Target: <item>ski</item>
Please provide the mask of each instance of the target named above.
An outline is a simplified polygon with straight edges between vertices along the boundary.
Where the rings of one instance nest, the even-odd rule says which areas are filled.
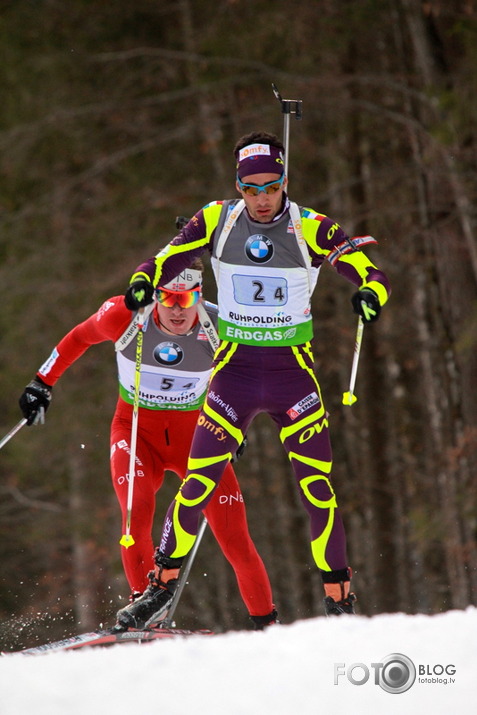
[[[104,629],[69,637],[64,639],[9,653],[5,652],[1,655],[17,654],[30,655],[36,655],[60,651],[72,650],[86,647],[107,646],[122,643],[142,643],[160,639],[167,639],[177,637],[185,637],[203,635],[214,635],[211,630],[187,630],[175,628],[152,628],[150,629],[130,629],[126,631],[116,631],[112,629]]]

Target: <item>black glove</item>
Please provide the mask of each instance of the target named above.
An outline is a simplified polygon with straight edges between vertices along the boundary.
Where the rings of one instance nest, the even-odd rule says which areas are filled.
[[[353,294],[351,301],[353,306],[354,312],[362,317],[365,323],[369,323],[378,320],[380,314],[381,308],[377,294],[372,289],[365,288]]]
[[[45,414],[49,406],[51,400],[53,388],[45,383],[37,376],[26,387],[23,393],[19,399],[19,404],[23,414],[27,421],[27,425],[30,426],[33,424],[43,424],[45,420]]]
[[[182,216],[177,216],[175,222],[176,228],[180,230],[188,223],[190,219],[186,217]]]
[[[134,311],[146,306],[153,301],[154,293],[153,286],[149,279],[141,278],[132,282],[126,292],[125,297],[125,304],[128,309]]]
[[[239,458],[241,458],[248,444],[248,440],[246,434],[241,444],[239,445],[238,446],[236,451],[231,460],[232,463],[236,462]]]

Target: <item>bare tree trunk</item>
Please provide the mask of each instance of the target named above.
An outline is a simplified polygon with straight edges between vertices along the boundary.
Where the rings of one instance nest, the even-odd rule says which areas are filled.
[[[421,214],[422,235],[428,257],[436,272],[437,284],[431,292],[429,286],[417,283],[414,304],[416,312],[421,361],[429,421],[434,442],[429,447],[429,468],[433,463],[443,518],[442,522],[446,564],[451,592],[451,604],[455,607],[464,607],[469,601],[469,579],[467,557],[464,553],[464,529],[459,506],[463,485],[469,481],[463,463],[451,465],[446,453],[451,445],[457,444],[462,437],[462,427],[465,422],[462,399],[459,395],[463,388],[458,359],[454,352],[454,323],[447,285],[452,284],[452,278],[448,276],[450,263],[442,259],[442,236],[437,234],[430,215],[429,203],[437,204],[437,197],[442,193],[441,182],[435,181],[435,172],[424,179],[426,188]],[[401,0],[417,68],[426,91],[439,92],[448,81],[445,59],[435,34],[432,15],[425,17],[411,0]],[[440,144],[440,154],[434,154],[436,163],[441,160],[447,171],[447,185],[452,192],[461,233],[464,237],[474,282],[477,277],[477,251],[469,214],[469,202],[465,193],[465,186],[458,175],[453,157],[445,145]],[[429,166],[429,146],[424,160],[419,139],[415,137],[413,144],[417,168]],[[422,114],[422,107],[407,106],[408,111],[423,117],[423,121],[442,121],[442,117]],[[443,332],[431,335],[428,325],[443,326]],[[444,358],[428,349],[434,343]],[[452,120],[449,116],[446,120],[450,125]]]
[[[211,99],[205,91],[199,91],[199,97],[197,134],[200,139],[199,153],[210,156],[215,177],[222,183],[229,174],[229,167],[224,166],[223,155],[221,151],[222,131]],[[187,73],[190,86],[200,87],[199,74],[197,67],[197,61],[194,57],[197,51],[196,44],[196,36],[193,17],[193,7],[190,0],[179,0],[182,25],[182,33],[185,50],[191,57],[187,64]]]
[[[423,81],[423,88],[428,91],[438,92],[451,84],[447,69],[447,64],[435,29],[431,2],[427,8],[413,0],[401,0],[415,58],[415,66]],[[477,283],[477,250],[476,239],[471,217],[471,203],[467,194],[467,188],[456,167],[456,152],[458,155],[457,137],[450,112],[446,113],[439,109],[440,104],[439,100],[433,104],[429,102],[429,109],[434,106],[434,121],[446,123],[454,142],[454,146],[447,147],[444,143],[440,143],[439,147],[448,175],[449,184],[452,191],[462,233],[468,251],[474,277]]]
[[[75,619],[82,629],[89,630],[98,627],[98,618],[95,607],[97,596],[95,586],[95,568],[91,550],[91,542],[85,539],[85,524],[89,522],[88,506],[83,497],[84,489],[84,461],[80,453],[70,454],[68,460],[70,483],[71,536],[72,562],[72,586],[73,590]]]

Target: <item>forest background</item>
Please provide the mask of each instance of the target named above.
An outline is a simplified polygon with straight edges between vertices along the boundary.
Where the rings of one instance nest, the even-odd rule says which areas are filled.
[[[380,244],[366,252],[390,277],[394,292],[378,323],[365,328],[353,408],[340,404],[348,389],[357,323],[349,302],[354,289],[325,265],[314,298],[316,369],[330,417],[334,459],[334,483],[346,526],[360,614],[369,615],[394,611],[432,613],[477,603],[476,493],[477,429],[476,381],[477,293],[476,195],[477,3],[472,0],[316,0],[306,3],[289,0],[142,0],[107,3],[96,0],[4,0],[0,6],[1,79],[0,144],[1,437],[21,418],[17,398],[61,337],[111,295],[123,294],[134,266],[160,249],[175,234],[175,216],[190,215],[210,200],[235,197],[232,147],[241,135],[260,128],[282,135],[284,118],[271,87],[275,82],[283,97],[303,100],[303,119],[290,121],[289,172],[291,198],[337,220],[350,235],[372,234]],[[120,518],[109,476],[109,427],[118,391],[113,344],[93,346],[57,383],[45,426],[25,428],[0,451],[0,646],[12,645],[12,623],[22,623],[21,643],[28,644],[36,633],[53,637],[110,622],[128,594],[119,556]],[[246,453],[236,467],[248,509],[250,530],[269,572],[282,622],[323,615],[321,580],[311,558],[307,519],[296,494],[291,471],[272,421],[262,415],[253,422]],[[232,571],[209,532],[203,540],[179,609],[180,625],[227,629],[249,627]],[[179,480],[170,474],[157,502],[156,537]],[[206,298],[215,300],[215,287],[207,258]]]

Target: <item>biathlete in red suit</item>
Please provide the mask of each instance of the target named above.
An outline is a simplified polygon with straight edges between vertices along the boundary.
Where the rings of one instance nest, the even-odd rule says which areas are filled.
[[[192,437],[205,396],[210,375],[213,351],[198,317],[197,309],[201,296],[201,270],[188,269],[157,293],[158,301],[143,328],[143,340],[134,487],[130,530],[135,544],[121,550],[123,566],[132,594],[141,595],[148,583],[148,572],[154,567],[152,532],[156,494],[163,484],[165,469],[174,472],[184,480]],[[233,468],[229,462],[219,487],[204,512],[223,553],[234,569],[242,598],[256,627],[271,614],[275,615],[269,578],[249,533],[244,502]],[[125,307],[123,295],[107,299],[96,313],[70,331],[59,343],[20,398],[20,405],[29,425],[42,421],[51,397],[51,388],[70,365],[92,345],[109,340],[116,343],[130,325],[135,314]],[[128,480],[135,378],[136,336],[126,347],[116,352],[119,381],[119,396],[111,427],[111,449],[110,462],[113,485],[121,508],[123,535],[126,527]],[[217,308],[206,303],[208,317],[217,325]]]

